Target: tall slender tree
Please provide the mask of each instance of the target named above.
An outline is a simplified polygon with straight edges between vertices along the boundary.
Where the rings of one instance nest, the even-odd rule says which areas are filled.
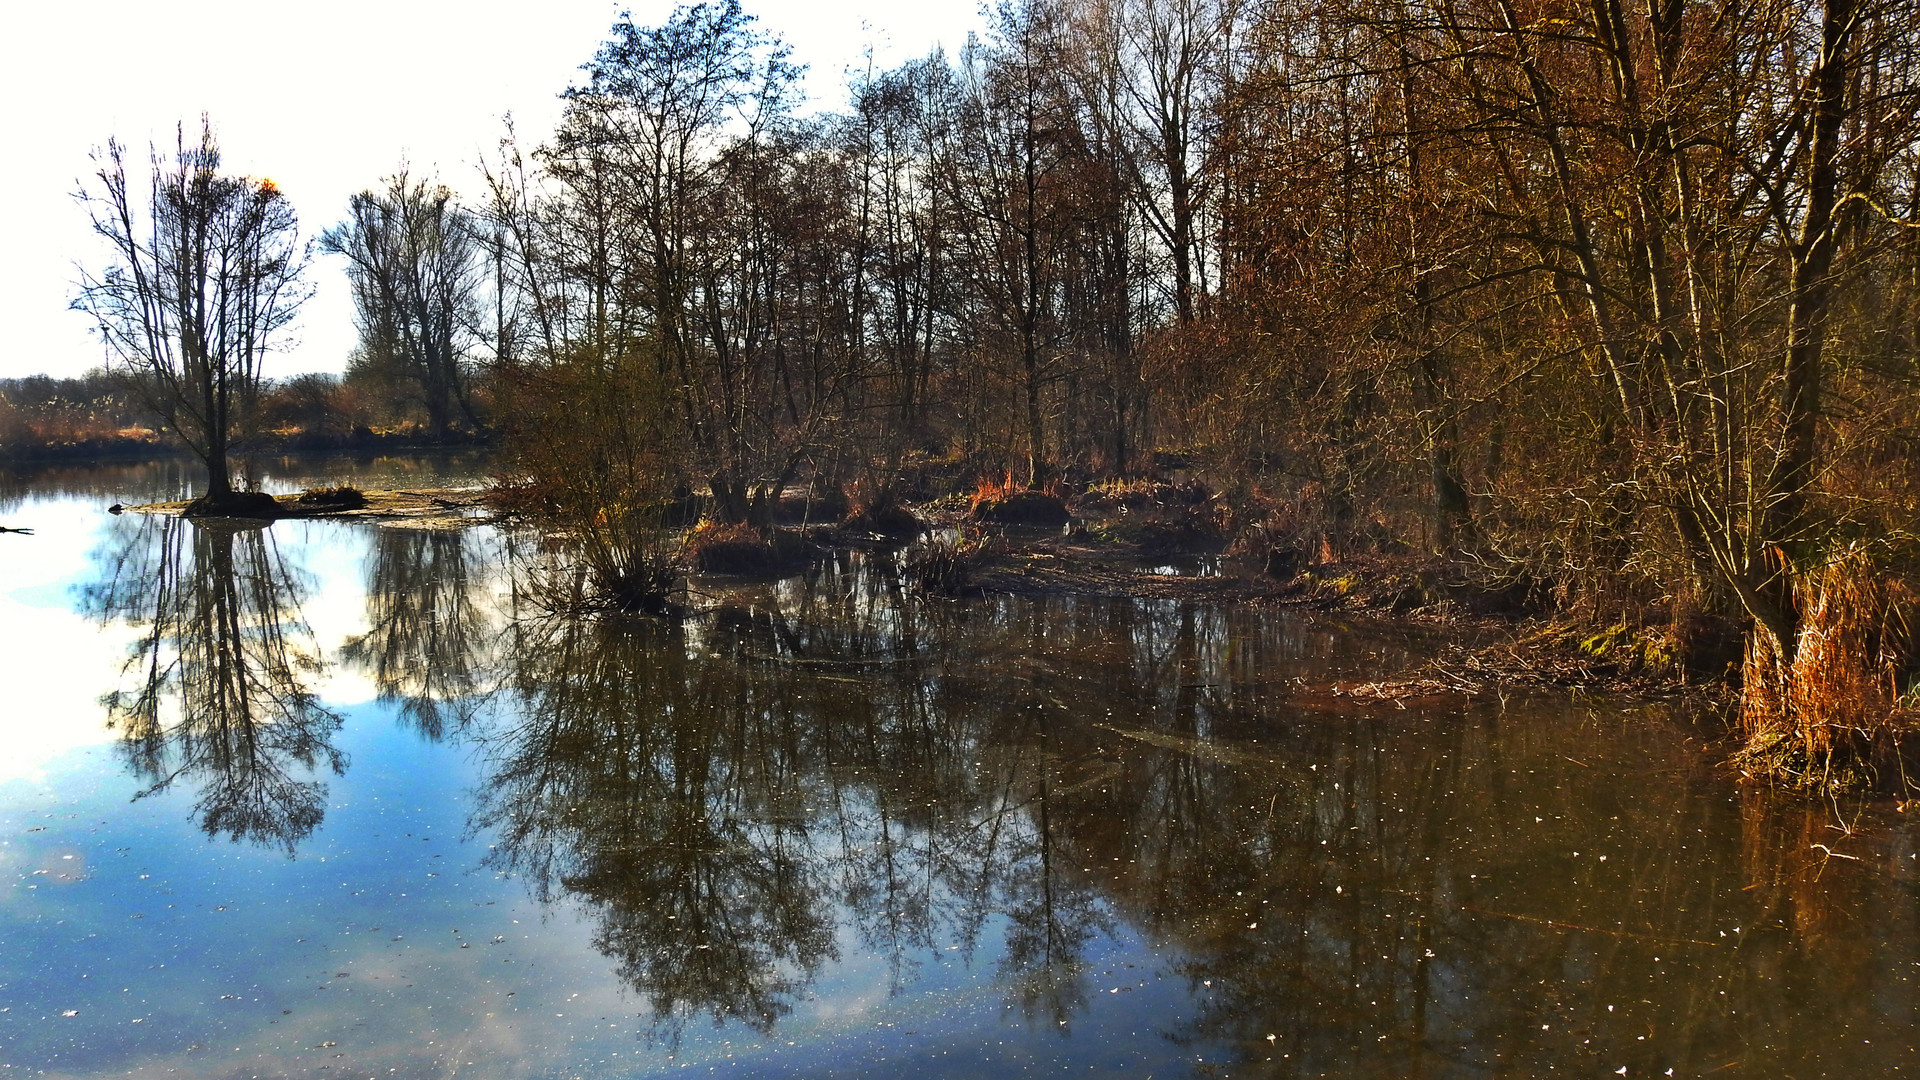
[[[384,191],[364,191],[351,197],[348,220],[322,233],[320,249],[346,258],[360,338],[356,367],[389,380],[413,384],[435,439],[447,439],[457,414],[477,424],[468,392],[468,354],[476,341],[475,327],[480,317],[481,238],[474,215],[459,204],[449,188],[411,177],[404,166],[387,180]]]

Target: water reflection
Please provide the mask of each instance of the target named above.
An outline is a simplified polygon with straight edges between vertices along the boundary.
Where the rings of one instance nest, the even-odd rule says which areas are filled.
[[[833,924],[820,896],[825,880],[793,786],[799,734],[785,709],[754,707],[753,687],[714,677],[714,667],[691,657],[673,629],[660,624],[554,619],[518,627],[514,684],[525,702],[517,717],[488,740],[494,763],[493,781],[476,817],[500,836],[491,863],[528,879],[545,900],[561,890],[581,896],[600,913],[595,946],[617,961],[620,976],[650,1001],[656,1019],[672,1024],[691,1012],[737,1019],[763,1032],[791,1008],[791,999],[833,952]]]
[[[486,688],[483,672],[495,620],[483,604],[483,573],[473,534],[461,531],[382,529],[376,531],[367,571],[367,632],[347,641],[340,658],[373,678],[381,702],[394,707],[401,721],[434,741],[470,722]]]
[[[141,502],[191,498],[202,469],[190,460],[161,460],[104,467],[88,464],[0,462],[0,514],[12,514],[28,499],[82,499],[101,510],[114,501]]]
[[[1006,1006],[1038,1028],[1063,1028],[1120,988],[1091,961],[1126,926],[1169,951],[1144,965],[1183,984],[1192,1001],[1157,1037],[1269,1075],[1479,1075],[1560,1070],[1665,1074],[1778,1056],[1835,1024],[1866,1029],[1915,1021],[1916,995],[1835,906],[1868,901],[1821,879],[1832,820],[1783,825],[1779,807],[1736,796],[1671,729],[1641,717],[1492,703],[1382,711],[1323,695],[1326,678],[1343,670],[1377,670],[1395,644],[1247,613],[1168,601],[1006,600],[919,608],[879,568],[855,562],[752,591],[687,626],[551,621],[521,626],[514,648],[518,719],[487,737],[496,769],[481,824],[502,830],[496,865],[529,876],[549,901],[574,895],[599,913],[598,943],[668,1027],[698,1013],[770,1030],[838,955],[835,935],[885,963],[892,994],[912,986],[935,956],[988,954]],[[1914,912],[1892,919],[1911,954]]]
[[[501,600],[488,534],[350,533],[369,538],[367,630],[343,651],[423,740],[371,723],[350,789],[335,794],[371,825],[340,841],[378,857],[318,868],[314,920],[335,919],[344,889],[355,926],[387,927],[326,976],[379,956],[408,965],[392,1024],[409,1033],[452,1013],[516,1025],[530,1076],[636,1049],[612,1005],[576,1029],[570,995],[616,999],[604,968],[641,1002],[641,1030],[697,1062],[706,1024],[763,1072],[787,1063],[745,1056],[798,1041],[793,1071],[859,1070],[905,1045],[877,1016],[980,1055],[953,1070],[1308,1075],[1894,1075],[1920,1065],[1908,1035],[1920,1021],[1920,849],[1900,821],[1739,788],[1681,726],[1651,710],[1615,713],[1566,697],[1383,705],[1332,695],[1329,682],[1382,677],[1420,650],[1403,639],[1251,610],[1160,600],[989,597],[953,604],[904,593],[885,556],[838,555],[785,582],[703,584],[708,608],[683,623],[522,616]],[[300,582],[267,534],[118,521],[89,609],[144,630],[112,709],[148,790],[176,783],[200,793],[204,828],[290,849],[317,824],[337,721],[311,702],[313,650],[299,624]],[[429,860],[421,821],[467,827],[504,883]],[[311,958],[289,946],[284,982],[310,993]],[[278,825],[234,826],[237,805],[273,804]],[[608,959],[549,970],[586,939]],[[586,918],[529,918],[520,882],[539,903]],[[461,951],[488,918],[502,948]],[[421,771],[458,759],[459,783]],[[297,794],[260,795],[276,775]]]
[[[122,684],[102,699],[127,761],[145,786],[138,799],[183,785],[199,788],[195,811],[204,832],[294,852],[324,819],[327,786],[315,777],[344,770],[345,757],[332,743],[342,718],[321,706],[308,684],[321,670],[320,654],[299,615],[304,588],[264,527],[162,517],[128,522],[97,556],[103,571],[83,592],[83,609],[94,619],[131,623],[141,632],[121,671]]]
[[[832,959],[842,918],[867,951],[883,956],[895,994],[909,985],[922,958],[944,944],[970,958],[990,924],[1004,933],[999,965],[1011,998],[1033,1016],[1062,1021],[1083,1001],[1081,953],[1106,919],[1051,811],[1060,781],[1037,703],[1024,688],[997,694],[969,679],[887,664],[889,677],[870,681],[847,674],[899,653],[901,626],[876,637],[870,622],[835,620],[831,611],[858,611],[858,589],[841,589],[831,602],[815,596],[809,622],[794,622],[779,606],[726,608],[691,626],[551,618],[519,625],[512,652],[519,707],[485,738],[493,778],[476,821],[499,836],[493,865],[528,878],[543,900],[574,894],[599,913],[597,941],[670,1034],[690,1014],[736,1019],[768,1031]],[[831,639],[852,649],[835,655],[821,644]]]

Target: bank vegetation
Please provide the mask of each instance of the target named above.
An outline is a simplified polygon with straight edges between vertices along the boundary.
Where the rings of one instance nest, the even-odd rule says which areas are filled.
[[[1266,520],[1236,522],[1295,569],[1373,554],[1429,555],[1641,649],[1685,649],[1699,625],[1730,627],[1744,639],[1739,722],[1753,762],[1803,780],[1892,764],[1910,706],[1915,294],[1920,283],[1920,191],[1915,191],[1915,11],[1909,3],[1467,3],[1222,4],[1216,0],[1027,0],[1000,6],[984,39],[856,81],[844,111],[800,115],[792,59],[732,2],[686,7],[655,28],[622,20],[570,90],[560,127],[533,146],[510,141],[488,169],[484,214],[501,240],[500,399],[514,467],[582,530],[609,590],[628,588],[651,535],[693,496],[715,523],[767,531],[782,492],[802,482],[871,513],[909,495],[914,461],[957,462],[971,476],[1076,494],[1094,481],[1151,476],[1178,458]]]
[[[362,342],[344,387],[287,387],[287,409],[376,384],[432,434],[494,429],[511,503],[569,539],[581,604],[660,610],[684,553],[685,531],[775,548],[783,503],[868,524],[903,521],[904,506],[946,498],[1028,509],[1106,503],[1107,528],[1129,529],[1127,498],[1159,500],[1157,544],[1208,532],[1279,577],[1339,593],[1406,566],[1550,618],[1579,648],[1683,672],[1730,643],[1743,762],[1800,784],[1902,780],[1900,744],[1914,722],[1920,311],[1920,15],[1912,0],[1579,0],[1005,0],[965,48],[857,76],[841,109],[804,109],[795,59],[733,0],[709,0],[646,27],[624,15],[583,68],[553,132],[506,137],[470,200],[402,169],[356,200],[321,245],[348,260]],[[964,579],[951,551],[922,557],[930,581]],[[1198,479],[1209,497],[1171,510],[1177,485]]]
[[[860,77],[844,111],[800,115],[792,59],[730,1],[686,7],[655,28],[622,19],[567,95],[559,129],[532,145],[509,140],[486,174],[499,283],[498,402],[514,471],[578,530],[607,591],[632,590],[657,534],[692,498],[716,524],[765,531],[789,487],[844,494],[868,515],[913,495],[914,462],[946,462],[973,478],[1065,492],[1192,465],[1243,511],[1233,527],[1292,571],[1372,556],[1428,556],[1598,632],[1599,647],[1683,651],[1716,626],[1741,638],[1739,725],[1752,763],[1809,782],[1891,767],[1911,709],[1916,298],[1920,291],[1920,192],[1915,185],[1915,9],[1907,2],[1561,2],[1230,4],[1214,0],[1023,0],[996,8],[989,33],[961,50]]]

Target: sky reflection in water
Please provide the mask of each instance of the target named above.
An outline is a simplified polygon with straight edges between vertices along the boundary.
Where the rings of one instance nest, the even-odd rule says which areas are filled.
[[[7,718],[0,800],[0,1075],[617,1076],[708,1070],[758,1075],[1128,1072],[1143,1075],[1704,1075],[1895,1075],[1914,1065],[1917,861],[1910,831],[1887,811],[1807,806],[1732,785],[1694,730],[1659,716],[1557,698],[1381,707],[1327,694],[1327,686],[1408,662],[1408,642],[1274,614],[1151,601],[997,599],[922,604],[900,594],[883,556],[842,556],[783,583],[703,585],[711,608],[685,625],[559,619],[516,601],[509,537],[287,522],[245,531],[98,513],[100,504],[167,478],[109,470],[0,491],[0,516],[37,534],[9,537],[4,616],[45,622],[61,656],[15,672],[39,712]]]

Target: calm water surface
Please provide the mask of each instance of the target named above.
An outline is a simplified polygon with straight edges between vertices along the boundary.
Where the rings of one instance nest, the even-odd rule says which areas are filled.
[[[515,583],[527,542],[489,530],[447,533],[308,521],[240,531],[102,511],[186,490],[180,468],[158,465],[0,477],[0,523],[37,531],[0,537],[0,882],[0,1076],[524,1077],[1123,1074],[1145,1076],[1893,1076],[1919,1068],[1920,866],[1913,831],[1891,808],[1804,804],[1740,786],[1716,767],[1710,734],[1660,712],[1558,695],[1384,706],[1331,695],[1330,684],[1382,676],[1417,659],[1422,642],[1278,614],[1163,601],[990,599],[922,603],[900,593],[885,556],[843,556],[781,583],[700,582],[701,615],[681,625],[570,620],[543,613]],[[328,480],[419,487],[473,479],[470,461],[262,464],[257,478],[279,491]]]

